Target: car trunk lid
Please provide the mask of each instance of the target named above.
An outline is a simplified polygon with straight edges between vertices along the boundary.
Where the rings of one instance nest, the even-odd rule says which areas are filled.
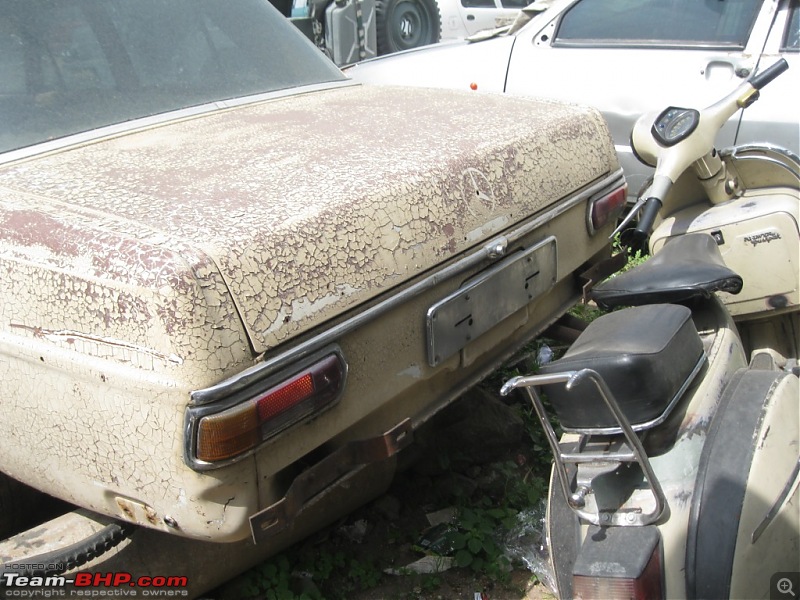
[[[605,124],[595,111],[563,104],[447,91],[352,86],[242,106],[143,130],[37,159],[35,165],[23,162],[0,169],[0,186],[33,193],[62,211],[73,205],[103,215],[104,227],[123,227],[132,221],[158,232],[166,247],[192,246],[213,260],[229,288],[255,352],[264,352],[401,284],[496,236],[508,227],[548,207],[617,167]],[[60,183],[78,177],[86,182],[80,193]]]

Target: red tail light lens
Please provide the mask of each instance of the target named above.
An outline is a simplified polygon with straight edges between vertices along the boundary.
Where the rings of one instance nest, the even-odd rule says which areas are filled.
[[[625,184],[610,193],[595,199],[589,201],[589,205],[587,219],[587,224],[590,234],[594,235],[598,231],[610,222],[614,221],[621,213],[625,205],[627,196],[627,184]]]
[[[222,411],[202,416],[197,422],[196,459],[210,463],[231,459],[252,449],[265,440],[291,425],[313,415],[335,403],[343,391],[346,369],[342,357],[337,353],[329,355],[263,391],[255,393],[252,397]]]
[[[256,404],[259,422],[265,422],[289,410],[294,406],[313,395],[318,391],[324,391],[315,386],[314,378],[311,373],[304,373],[267,392],[256,399]],[[320,387],[330,387],[330,381],[323,380]]]
[[[575,599],[634,600],[663,600],[663,592],[660,543],[655,548],[647,564],[639,577],[631,578],[613,577],[609,574],[594,576],[573,575],[573,595]]]

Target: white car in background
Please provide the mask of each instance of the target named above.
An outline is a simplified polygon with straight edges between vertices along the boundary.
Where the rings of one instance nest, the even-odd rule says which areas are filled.
[[[634,158],[628,139],[634,122],[641,114],[668,105],[702,108],[732,89],[759,68],[770,65],[781,55],[790,63],[790,70],[772,84],[759,102],[730,119],[716,140],[720,147],[750,142],[769,142],[800,153],[797,99],[800,95],[800,41],[798,0],[730,0],[709,2],[683,0],[540,0],[522,11],[522,17],[513,26],[477,40],[441,44],[364,62],[346,71],[354,80],[371,83],[453,88],[553,98],[598,106],[607,120],[629,184],[629,194],[635,194],[652,172]]]
[[[485,30],[510,25],[517,17],[521,9],[531,4],[532,0],[437,0],[441,18],[441,40],[463,39]]]

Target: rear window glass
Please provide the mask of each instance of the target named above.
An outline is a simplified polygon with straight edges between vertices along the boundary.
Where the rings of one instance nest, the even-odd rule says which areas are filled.
[[[297,86],[343,79],[341,72],[264,0],[1,0],[0,5],[0,153],[95,128],[189,107]]]
[[[691,46],[744,48],[762,3],[750,0],[583,0],[574,5],[562,18],[556,34],[555,43],[570,44],[578,43],[585,44],[653,46]]]

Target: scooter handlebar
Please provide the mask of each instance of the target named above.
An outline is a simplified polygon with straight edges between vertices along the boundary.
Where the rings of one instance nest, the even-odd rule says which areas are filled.
[[[652,230],[663,202],[667,197],[673,182],[694,162],[713,150],[713,141],[719,129],[735,111],[752,103],[758,98],[759,90],[779,76],[789,68],[787,61],[782,58],[771,66],[758,73],[724,98],[700,112],[700,120],[695,129],[673,145],[666,147],[653,135],[653,118],[651,114],[645,115],[638,120],[632,133],[632,145],[635,151],[641,155],[653,158],[657,162],[656,171],[651,188],[647,194],[638,223],[633,232],[634,239],[641,242],[648,238]]]
[[[662,206],[662,202],[658,197],[651,196],[646,200],[642,210],[641,216],[634,230],[634,238],[638,241],[643,241],[648,238],[653,228],[657,216]]]
[[[760,72],[749,80],[750,85],[757,90],[761,89],[789,68],[789,66],[785,58],[782,58],[766,69]]]

